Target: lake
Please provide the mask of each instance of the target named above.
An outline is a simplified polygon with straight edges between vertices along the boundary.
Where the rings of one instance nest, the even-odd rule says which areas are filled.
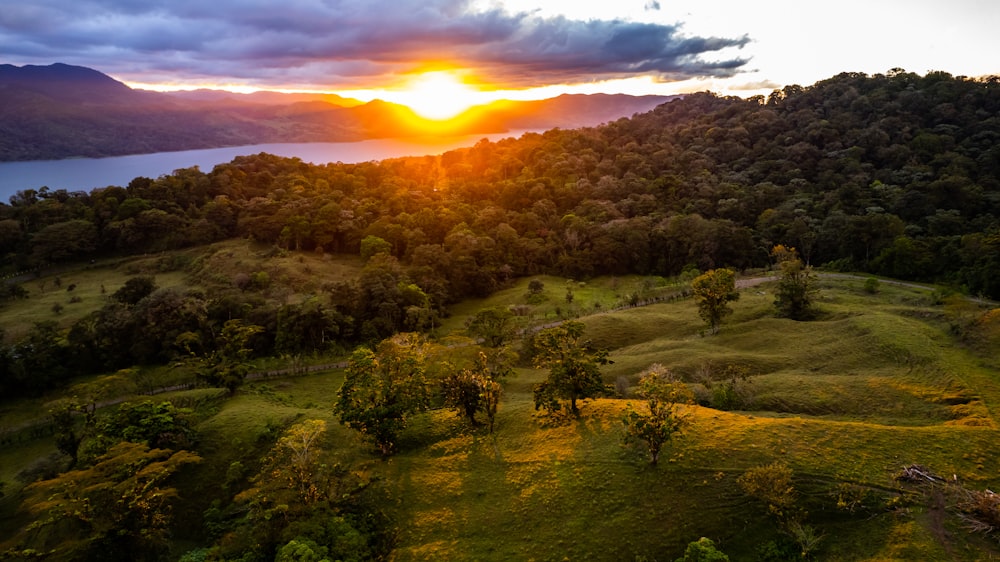
[[[508,137],[518,137],[526,131],[513,131],[509,133],[450,137],[433,137],[414,139],[382,139],[353,142],[325,143],[280,143],[111,157],[0,163],[0,201],[7,202],[18,190],[35,189],[46,186],[52,190],[85,191],[110,185],[125,186],[134,178],[140,176],[156,178],[182,168],[197,166],[204,172],[210,172],[215,165],[228,162],[237,156],[263,152],[288,157],[297,157],[306,162],[317,164],[338,162],[353,163],[408,156],[418,156],[443,153],[456,148],[471,146],[484,138],[493,141]]]

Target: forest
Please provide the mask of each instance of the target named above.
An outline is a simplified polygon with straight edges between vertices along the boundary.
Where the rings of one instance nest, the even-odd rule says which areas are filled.
[[[0,333],[0,391],[5,402],[39,396],[84,374],[109,373],[141,366],[189,362],[210,385],[237,391],[253,358],[294,357],[316,353],[345,356],[362,343],[371,349],[352,354],[347,377],[369,377],[418,346],[399,339],[398,333],[433,333],[465,299],[484,299],[531,277],[550,276],[577,281],[634,276],[691,279],[708,270],[773,268],[776,248],[794,248],[804,265],[937,284],[955,293],[1000,300],[1000,79],[959,78],[939,71],[920,76],[896,68],[883,75],[845,73],[806,87],[790,86],[764,97],[745,99],[698,92],[643,113],[592,128],[534,133],[431,156],[352,164],[314,165],[262,153],[237,158],[208,172],[193,168],[84,192],[25,187],[0,208],[0,253],[8,280],[0,285],[0,308],[27,297],[26,285],[71,265],[140,255],[156,260],[159,273],[184,271],[198,287],[159,287],[153,275],[136,275],[104,297],[102,306],[68,326],[40,318],[30,329]],[[351,538],[370,557],[382,557],[391,541],[366,506],[377,501],[367,484],[331,465],[321,468],[333,488],[312,490],[316,468],[305,451],[326,427],[307,420],[275,434],[260,470],[293,483],[288,499],[260,486],[247,488],[243,500],[254,525],[233,530],[231,552],[250,552],[253,533],[274,528],[283,501],[329,510],[342,528],[312,531]],[[72,479],[97,478],[131,462],[167,475],[200,459],[155,449],[157,439],[182,445],[188,430],[177,411],[125,412],[91,428],[89,458],[106,460],[61,476],[33,493],[52,493]],[[268,258],[358,256],[357,275],[319,279],[309,298],[282,298],[280,280],[262,268],[226,274],[205,257],[177,251],[242,238],[269,249]],[[136,419],[159,420],[142,447],[117,442]],[[62,414],[90,421],[87,405],[75,404]],[[560,337],[582,340],[581,327],[571,324]],[[499,369],[495,357],[483,357],[480,371]],[[69,431],[70,450],[77,451],[85,439]],[[351,398],[341,394],[341,412],[349,411]],[[600,352],[584,362],[607,363]],[[302,265],[302,275],[315,277],[310,265]],[[248,472],[228,479],[248,483]],[[73,293],[55,276],[58,291]],[[532,353],[545,359],[545,343]],[[272,541],[267,558],[281,545]]]
[[[583,280],[600,275],[676,275],[682,271],[730,267],[738,270],[769,265],[769,250],[778,243],[797,248],[805,262],[834,270],[869,272],[902,279],[941,283],[973,295],[1000,298],[1000,81],[976,80],[936,72],[921,76],[896,69],[884,75],[842,74],[808,87],[789,86],[768,96],[745,99],[702,93],[665,103],[651,112],[592,128],[531,134],[428,157],[318,166],[265,154],[240,157],[207,173],[192,167],[156,179],[137,177],[127,185],[96,188],[87,193],[42,188],[21,190],[0,211],[0,248],[7,273],[100,256],[151,253],[243,236],[287,250],[374,255],[357,281],[331,284],[315,307],[320,327],[347,344],[381,339],[401,330],[422,330],[446,314],[448,305],[468,297],[489,295],[512,279],[544,273]],[[71,345],[48,359],[100,370],[169,359],[162,334],[144,334],[132,324],[145,312],[117,300],[70,333]],[[240,276],[210,299],[202,295],[160,295],[163,310],[200,310],[203,317],[173,318],[178,330],[239,315],[266,328],[253,347],[266,355],[286,345],[310,346],[313,339],[282,337],[280,320],[310,312],[267,308],[253,294],[265,280]],[[4,284],[5,299],[18,298],[18,284]]]

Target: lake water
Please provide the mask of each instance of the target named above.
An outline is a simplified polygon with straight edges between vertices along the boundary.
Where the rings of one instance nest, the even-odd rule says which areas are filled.
[[[85,191],[110,185],[125,186],[134,178],[140,176],[155,178],[178,169],[196,166],[208,173],[215,165],[228,162],[237,156],[263,152],[288,157],[297,157],[306,162],[317,164],[338,162],[353,163],[408,156],[418,156],[443,153],[456,148],[471,146],[484,138],[493,141],[512,136],[518,137],[526,131],[513,131],[501,134],[477,135],[412,139],[382,139],[353,142],[327,143],[281,143],[135,155],[94,159],[88,158],[43,161],[9,162],[0,163],[0,201],[7,202],[18,190],[35,189],[46,186],[52,190]]]

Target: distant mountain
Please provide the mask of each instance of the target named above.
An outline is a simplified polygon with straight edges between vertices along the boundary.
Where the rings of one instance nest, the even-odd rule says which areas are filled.
[[[217,103],[243,103],[273,105],[287,105],[306,102],[325,103],[341,107],[352,107],[364,104],[362,101],[333,94],[313,93],[288,93],[269,91],[261,91],[245,94],[231,92],[222,90],[198,89],[198,90],[167,92],[168,95],[184,100]]]
[[[59,63],[47,66],[24,66],[0,65],[0,161],[57,159],[75,157],[97,157],[278,142],[331,142],[426,135],[429,124],[437,134],[485,134],[527,129],[572,128],[594,125],[648,111],[672,98],[660,96],[592,95],[566,95],[546,100],[527,102],[504,101],[469,109],[461,118],[442,124],[428,122],[406,107],[378,100],[367,103],[330,94],[287,94],[269,91],[246,94],[209,90],[165,93],[133,89],[96,70]]]
[[[0,65],[0,95],[40,95],[52,100],[73,103],[88,103],[96,100],[122,102],[126,102],[139,99],[129,87],[100,72],[88,68],[57,63],[49,66],[38,66],[28,65],[21,67],[6,64]]]

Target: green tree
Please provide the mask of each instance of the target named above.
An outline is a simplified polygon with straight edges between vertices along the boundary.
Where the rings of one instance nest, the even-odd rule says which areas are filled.
[[[816,278],[810,266],[805,266],[799,258],[795,249],[777,245],[772,251],[772,256],[777,259],[780,271],[778,286],[774,303],[779,316],[797,320],[806,320],[812,318],[815,314],[813,303],[817,290],[815,286]]]
[[[326,309],[317,298],[311,298],[301,303],[284,305],[280,308],[277,315],[277,332],[275,338],[275,347],[279,352],[296,353],[324,350],[333,344],[341,333],[341,325],[347,325],[349,321],[336,311]]]
[[[495,354],[492,362],[486,352],[480,351],[477,355],[473,366],[451,374],[442,379],[442,388],[446,405],[455,409],[474,426],[480,425],[475,416],[481,412],[487,416],[491,434],[502,390],[501,382],[512,370],[508,355],[502,349]]]
[[[31,242],[35,256],[42,261],[59,261],[91,253],[97,248],[98,240],[98,232],[94,224],[88,221],[78,219],[50,225],[31,235]]]
[[[750,388],[752,381],[752,374],[749,366],[740,364],[728,364],[717,378],[713,377],[711,371],[711,365],[708,364],[702,369],[707,372],[702,382],[712,392],[712,407],[723,410],[734,410],[747,408],[752,398],[752,392]]]
[[[81,404],[72,399],[58,405],[49,412],[55,432],[55,443],[58,450],[70,458],[69,468],[73,468],[77,464],[81,445],[94,428],[96,404]],[[79,427],[76,418],[81,415],[83,416],[83,428]]]
[[[338,393],[335,411],[339,416],[341,423],[359,432],[377,446],[384,457],[394,453],[400,432],[405,428],[409,417],[426,409],[430,400],[425,372],[426,347],[418,334],[401,333],[384,340],[373,351],[365,347],[358,348],[350,358],[344,382]]]
[[[183,449],[188,448],[195,435],[188,420],[193,411],[182,408],[178,408],[168,401],[157,403],[148,400],[137,403],[126,402],[120,405],[114,413],[96,423],[96,432],[106,440],[144,443],[154,448],[162,448]]]
[[[329,560],[356,561],[380,559],[385,553],[385,522],[378,510],[370,507],[367,494],[374,484],[331,460],[329,452],[323,447],[327,426],[324,420],[310,419],[293,425],[284,432],[262,461],[260,472],[250,479],[250,487],[237,494],[234,500],[237,510],[245,515],[218,547],[218,558],[229,560]]]
[[[527,302],[531,304],[538,304],[545,301],[544,284],[540,279],[532,279],[528,284],[528,289],[526,297]]]
[[[737,482],[746,494],[764,503],[769,514],[773,516],[782,524],[799,519],[801,515],[797,508],[798,495],[792,483],[793,473],[792,469],[785,464],[780,462],[750,468],[738,478]]]
[[[11,361],[10,368],[14,384],[24,391],[37,394],[50,389],[52,383],[63,379],[70,375],[70,364],[68,350],[65,340],[61,335],[59,325],[53,321],[36,321],[33,327],[23,339],[11,347]]]
[[[499,348],[510,342],[516,334],[517,330],[514,324],[514,314],[507,306],[496,306],[480,310],[467,320],[466,325],[469,334],[476,338],[482,339],[484,344],[492,348]]]
[[[185,465],[200,462],[201,458],[192,452],[151,449],[143,444],[122,442],[97,459],[93,466],[66,472],[52,479],[36,482],[27,488],[23,508],[35,519],[25,532],[16,550],[22,553],[31,550],[56,551],[61,559],[118,560],[159,560],[169,545],[168,536],[171,519],[171,505],[177,497],[177,490],[167,486],[169,479]]]
[[[729,562],[729,557],[725,554],[717,549],[714,542],[707,538],[703,537],[696,541],[689,543],[682,558],[677,559],[675,562]]]
[[[201,364],[198,375],[209,384],[216,387],[226,388],[232,396],[243,383],[252,366],[249,362],[249,357],[253,350],[247,345],[251,337],[263,331],[263,327],[247,323],[241,319],[234,319],[226,322],[220,335],[217,339],[215,350],[206,357],[199,360]],[[178,339],[182,341],[188,339],[186,334],[181,334]]]
[[[534,388],[534,401],[536,409],[543,408],[550,412],[556,411],[561,408],[560,400],[568,400],[570,404],[570,412],[576,416],[580,415],[576,400],[600,396],[607,391],[601,376],[600,366],[610,363],[607,350],[594,349],[589,341],[583,340],[584,324],[577,322],[566,322],[559,326],[540,331],[531,339],[535,354],[533,362],[536,368],[549,368],[548,378]]]
[[[640,377],[638,395],[646,399],[647,413],[636,411],[630,403],[622,420],[626,430],[625,443],[641,443],[648,449],[651,464],[656,465],[662,449],[683,427],[687,423],[687,419],[677,411],[677,405],[692,403],[693,395],[686,385],[677,379],[663,365],[653,364]]]
[[[112,298],[117,301],[127,305],[135,305],[141,300],[154,292],[157,288],[154,278],[150,276],[136,276],[128,279],[122,287],[117,290],[112,294]]]
[[[735,272],[729,269],[710,270],[694,279],[691,283],[692,291],[697,303],[700,317],[709,325],[713,334],[717,333],[723,318],[734,312],[727,304],[732,301],[738,300],[739,295],[735,287]]]
[[[378,254],[390,254],[392,249],[391,243],[377,236],[369,235],[360,241],[360,255],[365,261]]]

